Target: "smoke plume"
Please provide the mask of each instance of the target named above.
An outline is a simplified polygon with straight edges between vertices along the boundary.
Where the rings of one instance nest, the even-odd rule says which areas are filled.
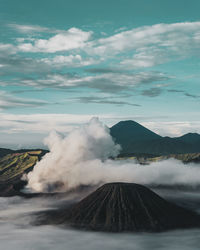
[[[172,159],[154,163],[149,165],[141,166],[134,161],[116,160],[110,159],[117,156],[120,150],[120,146],[115,144],[109,132],[109,128],[103,125],[97,118],[93,118],[89,123],[71,132],[66,138],[53,131],[45,140],[45,144],[49,147],[50,152],[45,155],[35,166],[32,172],[28,173],[27,177],[28,183],[27,187],[36,192],[43,192],[66,191],[77,187],[81,185],[98,185],[103,183],[119,181],[134,182],[142,184],[155,184],[172,185],[176,184],[189,185],[200,185],[200,168],[193,165],[185,165],[180,161]]]

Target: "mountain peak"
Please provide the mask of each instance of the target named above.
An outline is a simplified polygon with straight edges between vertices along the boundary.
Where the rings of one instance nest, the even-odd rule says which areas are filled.
[[[131,120],[124,120],[126,121],[121,121],[114,125],[112,128],[115,127],[141,127],[146,128],[144,127],[140,124],[135,121]]]
[[[161,136],[155,133],[136,122],[131,120],[126,120],[128,121],[121,121],[112,127],[110,128],[110,132],[113,138],[115,139],[116,143],[120,144],[122,147],[123,151],[129,151],[128,147],[133,143],[144,141],[151,141],[162,138]]]
[[[200,141],[200,134],[196,133],[188,133],[186,134],[182,135],[184,136],[179,137],[179,139],[185,142],[189,142],[188,143]]]
[[[73,205],[69,208],[58,212],[53,211],[48,215],[47,213],[47,221],[56,224],[67,224],[76,228],[98,231],[120,232],[125,231],[134,231],[132,232],[149,231],[154,232],[167,230],[171,229],[197,227],[200,225],[200,216],[190,211],[175,205],[163,199],[146,187],[138,184],[130,183],[109,183],[102,186],[75,205]]]
[[[183,137],[197,137],[195,136],[200,137],[200,134],[196,133],[189,132],[191,133],[187,133],[182,136]]]
[[[162,137],[155,133],[138,123],[134,121],[130,120],[125,120],[127,121],[121,121],[116,124],[115,125],[111,127],[111,134],[117,132],[122,132],[127,134],[129,136],[127,137],[134,136],[138,137],[138,134],[147,136],[149,135],[153,136],[160,137]]]
[[[133,124],[137,125],[135,124],[140,125],[140,124],[135,121],[131,120],[123,120],[125,121],[121,121],[116,124],[117,126],[117,124],[121,124],[126,125],[124,124],[128,125],[133,125]]]

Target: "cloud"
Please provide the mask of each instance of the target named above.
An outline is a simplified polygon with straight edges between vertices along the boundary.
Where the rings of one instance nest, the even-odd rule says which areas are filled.
[[[174,89],[171,89],[167,90],[168,92],[175,93],[181,93],[185,91],[182,90]]]
[[[161,49],[153,47],[148,46],[145,48],[138,49],[133,57],[126,59],[125,59],[120,62],[120,64],[122,67],[126,67],[128,69],[133,68],[137,69],[138,68],[145,68],[152,67],[158,64],[162,64],[168,61],[169,59],[169,54],[165,53],[167,52]]]
[[[145,26],[124,31],[119,30],[117,34],[98,39],[92,39],[92,31],[86,31],[76,28],[72,28],[66,31],[56,31],[57,34],[47,39],[32,38],[32,41],[28,42],[17,40],[19,41],[18,48],[19,51],[28,52],[41,52],[52,53],[64,51],[76,50],[80,55],[84,54],[86,59],[93,57],[93,61],[107,61],[108,59],[112,59],[114,64],[120,65],[123,68],[145,68],[152,67],[158,64],[162,64],[171,60],[183,59],[192,56],[196,56],[200,48],[200,36],[199,34],[200,22],[183,22],[179,23],[165,24],[163,23],[150,26]],[[50,29],[38,26],[20,25],[14,24],[10,26],[22,31],[34,31],[38,30],[42,32]],[[120,55],[120,60],[118,63],[118,59],[117,55]]]
[[[98,67],[100,68],[89,68],[85,69],[85,71],[90,73],[97,74],[113,73],[120,73],[120,72],[122,73],[119,68],[111,68],[107,67],[109,68],[101,67],[102,68]]]
[[[200,121],[196,120],[197,121],[162,121],[164,122],[158,121],[142,121],[141,124],[146,127],[163,136],[169,136],[173,137],[180,136],[187,133],[191,132],[196,133],[200,133]]]
[[[129,116],[122,114],[110,114],[102,113],[80,114],[76,114],[62,113],[58,114],[54,113],[42,114],[43,113],[29,114],[18,114],[0,113],[0,121],[1,119],[0,128],[0,132],[9,133],[20,133],[24,132],[39,133],[48,133],[53,130],[56,130],[65,133],[70,131],[80,125],[86,123],[93,117],[100,117],[98,118],[110,127],[122,120],[145,120],[160,119],[160,117],[146,117],[138,116],[140,117]],[[162,123],[155,123],[155,128],[162,128],[162,126],[167,128],[167,124],[165,127]],[[146,124],[148,125],[148,122],[142,122],[143,125]],[[152,124],[150,122],[150,128],[152,128]],[[192,129],[192,122],[191,127]]]
[[[150,26],[145,26],[138,28],[121,32],[109,37],[99,39],[99,40],[91,42],[87,48],[88,54],[94,54],[104,56],[105,58],[109,58],[118,55],[124,54],[127,56],[121,57],[120,65],[124,67],[135,68],[151,67],[160,64],[164,63],[171,60],[175,60],[194,55],[199,51],[200,45],[200,36],[199,32],[200,26],[200,22],[185,22],[181,23],[163,24],[163,23]]]
[[[0,128],[0,147],[6,147],[15,149],[24,148],[44,148],[43,139],[52,131],[58,131],[64,134],[68,133],[79,125],[87,123],[92,117],[97,116],[108,125],[111,126],[120,120],[126,120],[132,118],[122,115],[94,113],[92,114],[69,114],[65,113],[57,114],[53,113],[45,114],[18,114],[0,113],[0,121],[1,119]]]
[[[200,26],[200,22],[184,22],[180,23],[165,24],[163,23],[150,26],[145,26],[124,31],[120,31],[116,34],[104,38],[96,39],[92,38],[92,31],[86,31],[76,28],[72,28],[66,31],[49,29],[44,27],[27,25],[10,24],[10,27],[14,28],[22,32],[33,32],[37,31],[41,33],[45,31],[55,31],[57,34],[47,39],[32,38],[28,43],[24,39],[18,40],[17,50],[24,52],[40,52],[51,53],[74,50],[85,55],[86,60],[92,57],[96,60],[105,61],[108,59],[112,59],[114,64],[116,63],[124,68],[142,68],[151,67],[173,60],[182,59],[196,54],[200,47],[199,43],[200,39],[199,30]],[[115,55],[120,55],[120,62],[116,61],[119,59]]]
[[[47,63],[43,63],[40,59],[31,58],[27,57],[23,57],[17,54],[8,55],[12,52],[5,53],[5,50],[3,54],[2,52],[0,55],[0,61],[2,65],[2,68],[0,68],[0,73],[1,71],[3,75],[9,75],[9,77],[12,77],[16,79],[16,74],[20,73],[25,74],[29,73],[33,74],[38,73],[42,74],[42,75],[51,71],[52,70]]]
[[[13,23],[7,25],[8,27],[17,31],[21,33],[27,34],[25,33],[57,33],[62,31],[60,30],[52,29],[50,28],[44,27],[37,25],[24,25]]]
[[[189,132],[195,132],[200,133],[200,121],[177,121],[171,122],[165,121],[161,122],[160,119],[166,117],[145,117],[139,116],[137,117],[124,115],[114,114],[103,114],[99,113],[85,114],[76,114],[62,113],[58,114],[52,113],[44,114],[40,113],[34,114],[18,114],[0,113],[0,132],[9,133],[7,134],[28,132],[35,133],[48,133],[53,130],[56,130],[65,133],[70,131],[77,126],[81,124],[87,123],[92,117],[98,117],[105,123],[109,126],[112,126],[118,122],[122,120],[136,120],[144,126],[163,136],[169,135],[170,136],[179,136]]]
[[[16,45],[8,44],[0,44],[0,51],[5,51],[1,55],[1,63],[0,68],[3,75],[13,75],[19,72],[23,74],[29,73],[29,76],[21,79],[13,76],[19,85],[29,85],[34,87],[69,88],[84,87],[99,90],[103,92],[120,92],[141,84],[148,83],[154,83],[158,81],[166,81],[171,77],[161,72],[150,71],[140,72],[145,69],[171,60],[175,60],[197,55],[200,48],[200,37],[199,32],[200,26],[200,22],[186,22],[184,23],[160,24],[149,26],[145,26],[124,31],[120,31],[116,34],[98,39],[92,36],[93,31],[86,31],[76,28],[72,28],[66,31],[56,31],[57,33],[53,35],[50,34],[50,38],[45,38],[43,31],[48,31],[48,28],[38,26],[10,24],[11,28],[17,29],[23,32],[39,31],[42,38],[38,38],[36,34],[31,37],[18,39]],[[75,74],[73,77],[66,73],[66,68],[71,72],[76,68],[80,68],[85,66],[83,75]],[[158,90],[153,90],[149,93],[144,91],[144,95],[154,95],[158,94]],[[34,79],[30,79],[30,74],[40,73]],[[33,56],[33,52],[41,54],[38,56]],[[86,68],[93,65],[99,65],[94,68]],[[13,80],[8,83],[17,84]],[[27,51],[32,53],[27,57]],[[57,54],[52,56],[52,52]],[[130,71],[136,69],[133,73]],[[57,72],[52,74],[49,72]]]
[[[106,93],[118,93],[126,91],[132,91],[146,84],[150,84],[150,89],[143,90],[142,95],[152,97],[157,96],[162,93],[162,88],[166,81],[173,78],[166,73],[159,72],[152,69],[147,70],[144,68],[150,68],[158,64],[167,62],[171,60],[178,60],[193,56],[198,56],[198,52],[200,48],[200,37],[199,32],[200,26],[200,22],[184,22],[186,23],[159,24],[126,30],[119,30],[117,34],[101,38],[95,38],[92,31],[86,31],[76,28],[72,28],[66,31],[51,29],[44,27],[28,25],[10,24],[10,28],[15,29],[27,35],[19,38],[12,44],[0,44],[0,75],[5,76],[0,85],[7,85],[30,86],[34,88],[53,88],[66,89],[87,88],[92,89]],[[162,85],[159,90],[156,85],[159,81]],[[49,32],[48,37],[43,32]],[[40,36],[34,32],[40,33]]]
[[[88,96],[86,97],[80,97],[71,99],[69,100],[77,101],[83,103],[87,103],[85,104],[89,103],[102,104],[110,104],[120,106],[126,105],[131,106],[139,107],[142,105],[132,103],[127,101],[122,101],[114,99],[117,97],[107,97],[103,96],[105,97],[92,96]],[[122,98],[122,96],[119,97]]]
[[[29,86],[43,88],[58,88],[62,89],[67,88],[86,88],[95,89],[107,93],[118,93],[121,91],[126,91],[141,85],[144,85],[167,80],[171,78],[159,72],[139,72],[137,73],[109,73],[94,75],[83,76],[75,74],[74,75],[70,74],[51,74],[47,75],[44,79],[22,79],[19,84]]]
[[[20,73],[25,74],[30,73],[35,75],[35,73],[40,73],[39,77],[45,76],[45,74],[49,74],[51,72],[62,70],[62,68],[66,68],[70,67],[75,68],[79,67],[83,67],[96,64],[98,62],[91,58],[84,58],[80,55],[67,55],[69,56],[58,55],[54,57],[34,58],[28,57],[24,57],[18,54],[14,53],[12,53],[12,47],[6,46],[4,45],[1,52],[1,45],[0,48],[0,61],[0,72],[4,75],[11,75],[12,72],[12,76],[16,79],[15,73],[16,74]]]
[[[8,44],[0,43],[0,50],[1,56],[4,55],[10,55],[15,54],[17,50],[15,46],[11,44]]]
[[[184,93],[185,96],[194,98],[197,99],[195,98],[200,98],[200,95],[196,95],[188,93]]]
[[[190,121],[160,122],[161,119],[167,119],[161,116],[157,117],[138,116],[138,117],[124,115],[114,114],[100,114],[102,113],[94,114],[69,114],[65,113],[59,114],[52,113],[46,114],[18,114],[0,113],[0,121],[1,119],[0,128],[0,147],[19,148],[44,147],[42,142],[45,136],[50,132],[55,130],[60,132],[64,134],[69,133],[73,129],[80,125],[88,122],[92,117],[97,116],[106,124],[110,127],[122,120],[135,120],[139,122],[144,126],[150,129],[155,132],[164,136],[168,135],[173,137],[182,135],[189,132],[195,132],[200,133],[200,121]]]
[[[78,125],[88,122],[92,117],[97,116],[102,120],[109,124],[113,124],[116,120],[120,119],[120,117],[112,114],[94,114],[96,113],[90,114],[57,114],[53,113],[45,114],[32,114],[28,115],[16,114],[0,113],[0,121],[1,119],[0,128],[0,132],[11,133],[31,132],[34,133],[47,133],[53,130],[57,130],[64,133],[69,132],[70,130]],[[122,119],[125,119],[126,117],[121,116]]]
[[[35,39],[33,43],[22,43],[18,45],[18,47],[19,51],[28,52],[37,52],[54,53],[60,51],[68,51],[70,50],[83,48],[86,44],[87,41],[91,38],[92,32],[90,31],[87,32],[77,28],[72,28],[64,32],[57,34],[54,36],[48,39]]]
[[[9,94],[4,91],[0,91],[0,110],[4,110],[13,108],[22,107],[39,107],[43,105],[47,105],[45,104],[49,103],[44,101],[31,99],[18,98],[13,96]]]
[[[158,96],[162,93],[162,89],[160,88],[149,88],[151,89],[143,90],[142,93],[143,96],[153,97],[157,97]]]
[[[200,98],[200,95],[191,94],[186,92],[182,90],[171,89],[166,91],[169,91],[167,92],[176,93],[182,93],[185,95],[183,96],[190,97],[196,99],[196,98]]]
[[[80,55],[76,54],[78,55],[70,55],[64,56],[62,55],[58,55],[52,58],[43,58],[39,61],[41,62],[45,62],[44,63],[49,65],[53,67],[82,67],[90,65],[93,65],[97,63],[93,58],[84,58]]]

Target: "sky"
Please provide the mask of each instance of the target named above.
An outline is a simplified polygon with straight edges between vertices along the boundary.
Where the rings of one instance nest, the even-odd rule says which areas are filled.
[[[134,120],[154,131],[164,136],[178,136],[190,132],[200,132],[200,119],[199,115],[200,101],[200,86],[199,82],[200,70],[200,0],[171,0],[165,1],[157,0],[35,0],[0,0],[0,120],[0,146],[13,148],[32,147],[41,147],[43,139],[50,131],[55,130],[65,134],[75,127],[88,122],[94,115],[110,127],[121,120]]]

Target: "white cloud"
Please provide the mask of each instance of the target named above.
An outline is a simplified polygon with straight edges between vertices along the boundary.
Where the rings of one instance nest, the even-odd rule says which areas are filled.
[[[200,22],[185,22],[181,23],[163,24],[163,23],[150,26],[145,26],[124,31],[119,30],[119,33],[98,39],[92,39],[92,31],[86,31],[76,28],[72,28],[66,31],[50,29],[45,27],[26,25],[10,24],[10,26],[24,33],[40,31],[42,37],[44,37],[42,33],[45,31],[51,31],[56,34],[47,39],[31,36],[16,38],[17,46],[10,44],[0,44],[0,51],[2,50],[14,53],[18,50],[20,52],[28,52],[61,53],[53,58],[42,58],[41,62],[51,65],[77,67],[92,65],[112,60],[110,66],[119,66],[123,69],[147,68],[170,61],[182,59],[195,55],[195,56],[199,56],[200,44]],[[71,55],[60,54],[63,52],[73,51]]]
[[[11,109],[9,108],[24,107],[41,107],[39,106],[47,104],[47,102],[39,100],[31,99],[19,98],[11,95],[4,91],[0,91],[0,110]]]
[[[183,23],[163,24],[158,24],[151,26],[146,26],[126,31],[121,32],[109,37],[100,39],[89,43],[87,48],[87,52],[92,55],[100,55],[106,58],[111,58],[119,54],[122,54],[121,59],[121,65],[130,68],[151,67],[158,64],[164,63],[170,60],[175,60],[193,55],[199,55],[200,43],[200,22],[187,22]],[[129,53],[128,56],[123,56],[123,53]]]
[[[87,123],[93,117],[99,117],[103,122],[109,126],[111,126],[120,120],[126,120],[128,117],[111,114],[94,114],[57,114],[53,113],[47,114],[32,114],[26,115],[18,114],[0,113],[0,121],[1,119],[0,128],[0,147],[17,148],[21,148],[44,147],[43,142],[44,137],[46,137],[49,132],[56,130],[62,133],[67,133],[81,124]]]
[[[87,32],[80,29],[74,28],[72,28],[64,32],[57,34],[54,36],[48,39],[37,39],[32,43],[22,43],[18,45],[18,49],[21,51],[28,52],[39,52],[54,53],[60,51],[67,51],[75,49],[79,49],[84,47],[87,41],[91,38],[92,32],[90,31]]]
[[[3,54],[10,55],[16,53],[17,50],[15,46],[11,44],[6,44],[0,43],[0,50],[1,56]]]
[[[0,121],[1,119],[0,128],[0,132],[11,133],[20,133],[24,132],[39,133],[47,133],[53,130],[56,130],[60,132],[69,132],[70,130],[78,125],[86,123],[93,117],[97,116],[103,121],[107,123],[111,124],[119,118],[117,116],[110,114],[54,114],[56,113],[50,114],[34,114],[26,115],[16,114],[0,113]]]
[[[45,39],[31,38],[30,40],[19,38],[16,46],[9,44],[0,44],[0,52],[2,52],[1,61],[1,71],[6,75],[13,76],[18,73],[26,74],[37,73],[38,78],[34,80],[23,76],[22,79],[15,77],[12,84],[25,85],[42,88],[49,87],[53,88],[82,87],[87,87],[105,92],[121,91],[145,83],[155,83],[161,81],[167,81],[170,77],[158,72],[140,72],[127,74],[127,70],[136,69],[147,68],[173,60],[179,60],[194,55],[199,57],[200,45],[200,22],[188,22],[184,23],[159,24],[137,28],[131,30],[123,31],[108,37],[95,40],[92,36],[92,31],[85,31],[76,28],[72,28],[66,31],[61,31],[55,35],[51,35],[50,39]],[[70,67],[75,68],[100,64],[102,68],[102,63],[115,71],[111,72],[97,72],[87,71],[87,74],[80,75],[76,74],[72,75],[68,74],[59,74],[59,69],[63,67]],[[27,57],[22,53],[10,56],[11,53],[15,53],[18,48],[18,52],[43,52],[51,54],[40,54],[40,57]],[[42,36],[43,27],[20,25],[18,26],[14,25],[15,29],[30,30],[40,30]],[[56,72],[54,75],[49,72]]]
[[[59,88],[86,87],[99,90],[103,92],[118,92],[122,90],[126,90],[132,87],[135,87],[142,84],[148,84],[166,80],[170,78],[163,73],[157,72],[140,72],[131,74],[119,72],[114,73],[110,72],[111,73],[107,73],[95,75],[82,76],[78,75],[72,76],[74,75],[51,74],[47,75],[45,79],[27,80],[21,80],[20,84],[37,87],[42,88],[50,87],[53,88]]]
[[[9,27],[18,31],[19,32],[23,33],[36,32],[48,32],[49,30],[48,28],[39,26],[37,25],[33,26],[35,25],[28,25],[12,24],[8,24],[8,28]]]
[[[21,33],[43,33],[41,32],[48,33],[55,33],[62,32],[62,30],[59,30],[45,27],[37,25],[24,25],[12,23],[7,25],[8,27],[17,31]]]
[[[171,47],[171,49],[176,50],[178,49],[178,45],[182,44],[185,45],[192,41],[194,45],[194,42],[199,47],[198,43],[200,38],[199,32],[200,26],[200,22],[190,22],[186,23],[161,24],[157,24],[152,26],[146,26],[122,32],[109,37],[98,40],[96,48],[97,53],[102,51],[108,53],[118,53],[121,51],[142,48],[148,45],[159,45],[165,47]]]
[[[135,68],[151,67],[171,60],[175,60],[194,55],[199,55],[200,43],[200,22],[185,22],[181,23],[163,24],[163,23],[150,26],[145,26],[124,31],[119,30],[119,33],[103,38],[92,40],[92,31],[86,31],[76,28],[72,28],[66,31],[56,30],[38,26],[11,24],[10,26],[22,32],[40,32],[51,31],[56,34],[48,39],[28,38],[17,38],[18,43],[17,50],[25,52],[38,52],[53,53],[74,50],[76,51],[77,56],[82,56],[81,53],[84,53],[84,59],[90,64],[97,61],[101,62],[110,58],[114,60],[113,63],[115,65],[116,55],[120,54],[120,64],[122,67]],[[70,60],[71,55],[60,55],[60,58],[55,57],[56,61],[66,61]],[[91,57],[95,58],[92,61]],[[76,54],[73,59],[75,60]]]
[[[56,130],[62,133],[69,133],[73,129],[82,124],[88,123],[89,120],[93,117],[98,116],[103,123],[110,127],[122,120],[135,120],[135,117],[125,116],[127,115],[111,114],[55,114],[56,113],[50,114],[18,114],[0,113],[0,137],[1,147],[21,148],[26,147],[42,147],[42,142],[45,136],[50,132]],[[182,135],[189,132],[196,132],[200,133],[200,121],[187,122],[181,121],[183,122],[139,122],[144,126],[164,136],[168,135],[173,137]],[[137,117],[137,120],[142,120],[142,117]],[[153,118],[149,117],[149,120],[153,120]],[[145,121],[147,118],[145,116]]]
[[[162,64],[168,61],[170,57],[169,51],[162,49],[150,46],[148,47],[142,48],[137,50],[136,54],[135,54],[131,57],[127,59],[122,60],[120,63],[120,65],[127,68],[127,69],[134,68],[145,68],[152,67],[158,64]]]
[[[9,133],[21,133],[25,132],[38,133],[47,133],[53,130],[56,130],[63,133],[71,131],[75,127],[81,124],[87,123],[92,117],[97,117],[106,124],[111,127],[118,122],[122,120],[135,120],[135,118],[130,116],[115,114],[104,114],[100,113],[96,114],[95,113],[91,114],[57,114],[53,113],[45,114],[18,114],[0,113],[0,121],[1,119],[0,128],[0,132]],[[144,121],[138,122],[141,124],[151,130],[163,136],[170,136],[174,137],[182,135],[189,132],[195,132],[200,133],[200,121],[196,120],[197,121],[164,121],[162,122],[158,121]],[[143,118],[137,117],[137,120],[141,120]],[[149,120],[151,120],[154,118],[149,117]]]
[[[145,126],[151,130],[163,136],[169,136],[173,137],[180,136],[187,133],[191,132],[196,133],[200,133],[200,121],[196,120],[198,121],[182,121],[156,122],[141,122],[142,125]]]
[[[45,58],[41,59],[41,62],[43,62],[50,65],[50,66],[59,67],[67,66],[70,67],[79,67],[84,66],[93,65],[97,63],[93,58],[82,58],[82,56],[78,54],[76,55],[66,55],[68,56],[62,55],[58,55],[52,58]]]

